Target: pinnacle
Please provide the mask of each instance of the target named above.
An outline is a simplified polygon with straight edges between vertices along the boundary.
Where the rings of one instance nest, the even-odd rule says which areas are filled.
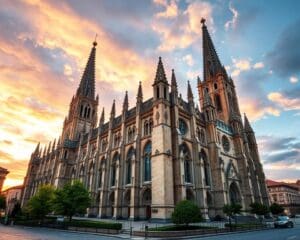
[[[158,64],[157,68],[156,75],[154,83],[163,82],[167,83],[167,79],[165,73],[164,67],[160,56],[159,58]]]

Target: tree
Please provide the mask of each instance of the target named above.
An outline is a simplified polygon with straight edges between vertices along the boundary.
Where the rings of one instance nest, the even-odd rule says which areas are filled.
[[[263,216],[267,214],[268,212],[269,214],[269,210],[268,206],[265,205],[257,202],[252,203],[250,204],[251,212],[251,213],[256,214],[260,216]]]
[[[74,181],[74,183],[68,183],[64,185],[62,189],[57,189],[54,194],[53,205],[55,213],[64,215],[69,217],[69,221],[71,221],[73,216],[78,213],[78,214],[82,214],[86,212],[86,210],[90,205],[91,199],[88,191],[83,185],[80,181]]]
[[[187,227],[189,223],[200,222],[202,219],[199,207],[195,204],[193,202],[186,200],[182,200],[184,201],[179,202],[176,206],[173,213],[172,214],[172,222],[176,224],[185,224]]]
[[[54,189],[52,186],[48,185],[42,185],[38,190],[38,191],[28,202],[26,209],[31,217],[39,219],[43,221],[46,215],[49,214],[52,210],[52,202],[54,195]]]
[[[229,222],[230,228],[231,230],[231,220],[232,216],[236,215],[234,214],[239,214],[241,212],[242,206],[239,204],[225,204],[223,207],[223,211],[229,218]]]
[[[0,195],[0,210],[4,210],[6,207],[6,199],[4,195]]]
[[[283,213],[284,212],[284,208],[280,205],[276,203],[272,203],[274,204],[271,204],[270,208],[270,212],[275,215],[278,215]]]

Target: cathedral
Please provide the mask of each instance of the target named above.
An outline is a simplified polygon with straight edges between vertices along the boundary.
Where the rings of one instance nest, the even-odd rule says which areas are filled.
[[[108,122],[105,122],[104,107],[98,121],[97,113],[99,99],[95,92],[95,59],[97,42],[94,43],[78,88],[71,101],[68,114],[64,121],[61,136],[42,150],[39,144],[31,155],[26,176],[24,180],[23,206],[42,184],[50,184],[56,187],[61,187],[67,182],[79,179],[90,192],[93,202],[87,210],[87,216],[103,218],[161,221],[169,221],[175,205],[183,199],[191,200],[199,206],[203,217],[208,219],[218,215],[223,216],[222,206],[229,203],[240,203],[244,210],[249,210],[249,206],[253,201],[269,205],[268,195],[254,132],[245,114],[243,122],[240,111],[234,81],[229,77],[216,52],[204,19],[202,19],[203,47],[203,80],[197,79],[200,110],[194,101],[193,92],[189,82],[187,86],[187,100],[184,100],[178,92],[175,72],[173,69],[168,82],[161,57],[158,61],[155,77],[152,86],[154,95],[149,99],[143,99],[142,84],[137,87],[136,106],[129,108],[127,91],[125,95],[121,115],[116,115],[115,101],[113,101]]]

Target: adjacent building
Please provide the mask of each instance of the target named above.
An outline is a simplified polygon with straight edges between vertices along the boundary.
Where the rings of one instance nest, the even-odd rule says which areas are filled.
[[[90,55],[79,86],[71,101],[69,111],[63,125],[61,136],[42,149],[39,143],[30,159],[24,183],[23,205],[33,195],[41,184],[51,184],[57,187],[63,186],[67,182],[78,178],[89,190],[93,198],[92,206],[86,211],[89,215],[103,218],[148,219],[155,221],[168,221],[176,203],[184,199],[194,201],[201,209],[203,216],[207,218],[223,214],[222,207],[228,203],[240,203],[246,211],[252,201],[260,202],[268,205],[269,201],[263,169],[260,161],[258,149],[254,132],[246,116],[242,122],[234,80],[229,77],[216,52],[203,18],[202,22],[203,42],[203,80],[197,79],[197,90],[201,109],[198,108],[191,85],[187,82],[186,101],[178,92],[177,81],[175,70],[171,72],[168,80],[161,57],[159,58],[152,86],[153,94],[150,99],[143,99],[142,83],[137,88],[136,103],[134,107],[129,107],[127,91],[124,96],[121,115],[116,114],[116,104],[114,100],[106,123],[103,109],[98,120],[98,107],[101,103],[95,89],[95,59],[97,42],[93,43]]]
[[[0,194],[2,191],[2,189],[6,176],[9,172],[7,169],[0,167]]]
[[[278,181],[268,180],[266,181],[271,203],[276,203],[284,207],[286,215],[291,215],[300,214],[300,181],[299,179],[296,183],[276,182]]]
[[[23,185],[19,185],[17,186],[11,187],[2,192],[6,199],[6,215],[10,215],[12,212],[16,204],[21,204],[21,198],[23,187]]]

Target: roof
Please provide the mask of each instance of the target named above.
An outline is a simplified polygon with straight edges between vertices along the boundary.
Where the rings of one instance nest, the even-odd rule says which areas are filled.
[[[4,191],[1,192],[4,193],[5,193],[11,190],[22,189],[23,189],[24,186],[22,185],[16,185],[18,186],[13,186],[4,190]]]
[[[273,180],[267,179],[266,181],[267,187],[280,187],[282,186],[290,188],[297,190],[299,190],[300,189],[299,186],[296,185],[296,183],[290,183],[282,182],[284,181],[278,182]]]

